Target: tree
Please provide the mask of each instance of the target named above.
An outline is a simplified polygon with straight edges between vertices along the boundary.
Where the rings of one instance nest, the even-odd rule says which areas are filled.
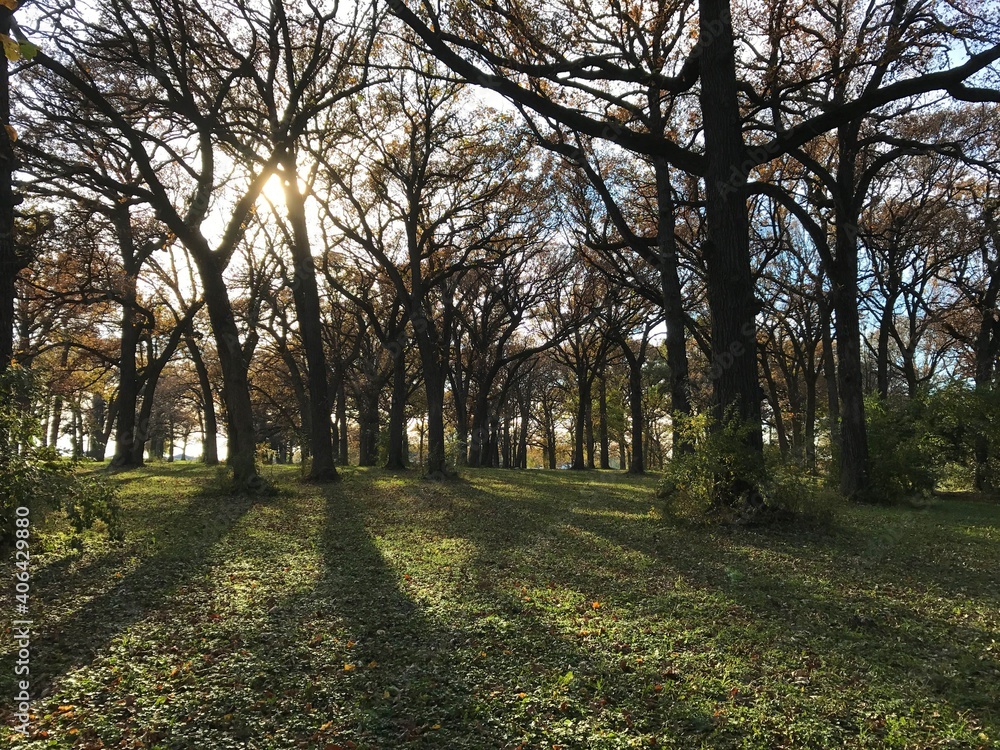
[[[451,345],[457,318],[455,303],[462,277],[489,255],[492,248],[519,232],[531,201],[521,201],[527,145],[506,119],[498,116],[493,123],[462,111],[463,87],[437,80],[432,63],[413,52],[389,85],[364,98],[356,113],[357,131],[363,135],[363,146],[342,154],[324,156],[324,171],[343,208],[329,212],[327,219],[352,242],[362,248],[387,274],[407,316],[419,354],[427,401],[427,470],[433,476],[447,476],[444,430],[444,402]]]
[[[105,134],[135,161],[139,182],[117,185],[121,192],[151,205],[158,218],[191,255],[199,271],[223,375],[230,463],[236,484],[247,489],[260,485],[255,466],[254,430],[244,354],[223,274],[248,227],[248,220],[265,184],[279,168],[289,172],[294,138],[311,118],[318,101],[346,92],[339,82],[316,101],[305,99],[316,92],[314,79],[336,45],[325,34],[339,23],[335,16],[312,7],[313,16],[291,22],[279,2],[259,6],[236,0],[230,3],[170,2],[110,3],[99,16],[60,6],[43,15],[51,54],[38,54],[37,63],[52,73],[34,95],[49,99],[55,93],[66,105],[61,115],[88,132]],[[294,29],[315,34],[306,46],[292,45],[291,33]],[[228,215],[220,232],[210,231],[205,223],[211,214],[216,220],[223,211]],[[292,97],[290,110],[280,114],[274,109],[278,95]],[[296,50],[312,49],[299,70],[294,68]],[[261,131],[261,117],[280,128]],[[231,201],[222,192],[240,185]],[[348,60],[356,50],[347,44]],[[277,66],[282,54],[288,64]],[[291,69],[291,81],[281,78]]]
[[[751,170],[805,145],[827,130],[843,129],[841,163],[846,166],[854,155],[854,124],[884,105],[943,89],[962,99],[997,100],[997,92],[967,86],[964,82],[1000,58],[1000,44],[981,33],[979,49],[963,64],[925,75],[909,76],[912,57],[890,70],[891,55],[875,59],[876,72],[863,87],[849,88],[838,72],[845,60],[830,60],[827,68],[842,86],[830,106],[798,112],[793,126],[785,115],[785,101],[802,83],[794,78],[800,68],[770,65],[785,77],[741,78],[737,69],[732,14],[726,0],[700,0],[697,22],[691,20],[687,3],[666,7],[555,4],[540,12],[523,3],[469,3],[445,16],[431,2],[420,3],[426,21],[401,2],[392,4],[393,12],[416,32],[429,49],[465,80],[491,89],[575,132],[612,141],[632,152],[661,160],[704,181],[707,236],[702,251],[706,261],[708,298],[711,311],[713,365],[719,365],[714,385],[717,416],[728,414],[760,426],[760,391],[757,374],[754,320],[758,304],[754,292],[750,260],[747,182]],[[844,490],[852,495],[864,486],[864,411],[853,375],[857,339],[844,332],[838,346],[844,364],[841,391],[848,393],[845,408]],[[842,210],[838,224],[837,284],[848,283],[847,291],[835,301],[844,331],[854,327],[848,311],[857,265],[850,262],[853,223]],[[696,140],[683,131],[662,136],[648,127],[650,106],[658,109],[664,100],[684,103],[702,137]],[[894,32],[910,18],[924,18],[900,3],[887,21],[893,45],[901,38]],[[636,84],[654,82],[662,96],[650,103]],[[791,37],[784,26],[767,37],[776,45]],[[761,450],[760,429],[749,431],[750,448]],[[684,33],[694,25],[698,42],[687,43]],[[854,172],[842,171],[841,184],[853,183]],[[774,19],[790,18],[784,10],[777,10]],[[733,487],[733,498],[741,497],[743,488]],[[758,123],[767,117],[772,121],[762,129]],[[741,101],[751,105],[745,117]],[[975,15],[962,16],[975,25]]]

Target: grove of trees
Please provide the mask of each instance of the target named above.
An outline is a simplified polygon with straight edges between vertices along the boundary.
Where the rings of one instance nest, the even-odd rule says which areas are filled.
[[[48,444],[124,469],[154,459],[226,460],[237,488],[257,490],[263,461],[302,462],[307,480],[331,482],[346,463],[418,470],[445,479],[458,467],[661,470],[704,449],[688,422],[701,414],[715,431],[738,424],[745,455],[831,476],[845,496],[874,500],[886,488],[884,455],[929,460],[962,468],[979,491],[996,487],[1000,377],[1000,20],[980,3],[889,0],[523,2],[195,0],[36,1],[16,11],[0,7],[8,70],[0,82],[0,161],[0,367],[31,369],[45,385],[31,404]],[[732,474],[716,490],[723,504],[754,504],[752,486]]]

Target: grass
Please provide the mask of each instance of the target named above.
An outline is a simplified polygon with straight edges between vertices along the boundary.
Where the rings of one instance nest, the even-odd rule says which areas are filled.
[[[655,508],[653,481],[608,473],[470,471],[454,482],[434,483],[409,474],[353,469],[332,489],[297,484],[294,471],[275,470],[278,496],[255,502],[218,495],[213,473],[192,463],[122,474],[127,537],[117,545],[91,534],[82,553],[73,549],[55,517],[32,540],[32,689],[35,702],[29,739],[9,735],[19,748],[320,748],[677,748],[995,747],[1000,736],[1000,563],[1000,506],[949,499],[922,510],[862,507],[843,510],[830,530],[711,529],[665,522]],[[9,665],[0,676],[7,722],[14,677]],[[4,664],[13,662],[9,639]]]

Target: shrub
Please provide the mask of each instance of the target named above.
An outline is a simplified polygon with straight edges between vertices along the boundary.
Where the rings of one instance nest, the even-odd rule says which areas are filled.
[[[866,407],[869,454],[870,487],[866,498],[876,502],[897,502],[905,498],[926,495],[932,492],[945,466],[946,443],[930,426],[926,397],[913,398],[893,397],[883,400],[873,396],[867,399]]]
[[[990,389],[974,389],[963,383],[956,382],[932,392],[922,392],[913,398],[891,397],[884,401],[871,397],[866,404],[870,460],[871,500],[893,502],[910,497],[926,495],[945,482],[960,489],[970,489],[974,477],[980,472],[988,485],[997,474],[995,444],[984,465],[976,465],[976,439],[997,434],[1000,423],[1000,393]]]
[[[658,492],[668,514],[695,520],[747,523],[769,519],[827,515],[831,493],[822,488],[819,478],[792,464],[783,464],[776,452],[763,461],[760,454],[748,448],[749,431],[755,427],[731,419],[718,426],[708,413],[690,417],[675,416],[681,437],[694,447],[694,451],[675,455],[669,464]]]
[[[0,549],[6,551],[13,541],[14,515],[18,507],[25,506],[33,510],[54,509],[64,512],[75,532],[80,533],[100,520],[106,524],[112,537],[117,538],[121,534],[120,513],[116,486],[106,477],[98,475],[80,475],[79,462],[62,459],[54,448],[41,445],[42,426],[32,407],[38,396],[37,380],[32,372],[12,365],[0,375],[0,524]]]

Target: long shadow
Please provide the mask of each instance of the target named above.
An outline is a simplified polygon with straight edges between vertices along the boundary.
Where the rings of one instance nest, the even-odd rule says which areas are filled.
[[[504,746],[496,727],[482,722],[474,695],[477,687],[467,674],[455,669],[455,648],[469,648],[471,634],[431,616],[404,591],[405,581],[387,562],[377,544],[364,500],[356,497],[359,483],[348,474],[339,485],[325,488],[325,516],[315,542],[320,558],[318,576],[312,586],[278,600],[252,628],[241,628],[239,649],[212,679],[233,686],[225,692],[200,692],[183,709],[197,713],[199,719],[188,728],[181,720],[162,741],[166,747],[184,748],[203,731],[217,744],[240,742],[244,747],[277,750],[289,747],[428,748],[465,747],[498,748]]]
[[[779,552],[796,558],[805,563],[814,563],[818,551],[842,559],[865,571],[865,583],[893,586],[902,583],[952,596],[973,595],[991,601],[1000,608],[1000,590],[997,586],[996,563],[1000,563],[997,542],[982,535],[964,533],[963,527],[975,530],[993,528],[1000,522],[1000,510],[978,513],[964,503],[964,507],[932,507],[919,510],[904,508],[879,509],[878,521],[865,523],[855,520],[819,530],[771,529],[723,531],[744,546]]]
[[[578,629],[557,628],[544,611],[545,604],[524,598],[518,591],[519,584],[560,583],[567,589],[581,592],[575,605],[579,623],[615,623],[595,612],[586,591],[608,593],[613,587],[621,590],[623,601],[631,599],[629,585],[588,567],[587,558],[595,552],[585,541],[570,537],[560,526],[571,519],[575,504],[609,499],[601,491],[619,484],[613,481],[590,485],[555,501],[544,491],[548,483],[517,482],[513,489],[485,474],[485,482],[460,480],[426,488],[393,519],[394,510],[388,509],[389,525],[418,526],[431,536],[457,537],[470,542],[475,554],[453,574],[466,582],[458,587],[469,626],[459,633],[458,642],[474,650],[480,642],[507,655],[476,676],[477,690],[491,696],[517,696],[501,716],[508,738],[531,735],[532,727],[591,721],[598,716],[614,727],[619,705],[645,705],[645,715],[619,720],[617,729],[630,736],[661,733],[667,726],[701,735],[715,727],[710,713],[700,703],[672,701],[673,682],[663,694],[651,693],[652,686],[668,668],[661,658],[648,655],[642,668],[624,658],[615,643],[606,651],[595,642],[581,640]],[[532,554],[550,543],[572,552],[562,570],[545,569],[546,582],[535,580],[540,573]],[[466,722],[462,739],[478,738],[476,725]],[[553,699],[553,692],[574,693],[574,699]],[[480,744],[453,746],[500,747],[484,737]],[[612,503],[624,510],[636,510],[618,497]],[[497,491],[480,488],[494,480]],[[560,679],[570,681],[560,688]],[[432,747],[450,747],[446,742]],[[400,663],[410,660],[409,652]]]
[[[691,549],[691,533],[681,528],[660,529],[665,538],[658,540],[649,532],[651,527],[631,528],[583,513],[575,523],[617,545],[657,557],[665,564],[679,571],[694,585],[721,592],[772,632],[779,632],[778,644],[793,653],[805,647],[831,661],[846,658],[850,664],[867,664],[864,676],[873,692],[892,697],[904,687],[917,694],[936,695],[959,711],[968,710],[995,727],[998,721],[1000,660],[990,653],[996,634],[984,628],[947,622],[945,618],[918,614],[904,601],[867,592],[933,583],[951,594],[972,595],[989,602],[996,601],[995,586],[986,575],[970,576],[968,591],[955,592],[954,579],[928,574],[927,567],[879,559],[855,573],[837,568],[838,556],[863,554],[864,535],[854,531],[850,538],[822,533],[811,540],[786,531],[696,531],[701,543],[697,551]],[[776,563],[766,563],[767,551],[787,559]]]
[[[968,564],[964,551],[950,568],[922,557],[928,550],[908,549],[912,541],[905,523],[898,529],[891,518],[886,533],[849,524],[832,532],[681,529],[666,530],[644,510],[650,506],[643,500],[603,495],[598,488],[583,488],[580,498],[543,499],[522,486],[516,496],[485,492],[474,486],[465,486],[449,502],[449,513],[431,524],[438,532],[472,539],[480,553],[472,567],[486,576],[532,578],[530,556],[538,544],[553,544],[576,566],[545,566],[545,575],[579,590],[606,591],[627,601],[650,601],[649,614],[658,616],[656,593],[645,586],[644,577],[657,586],[674,571],[695,587],[718,592],[751,617],[735,627],[761,628],[775,635],[786,652],[795,653],[805,644],[817,654],[827,651],[832,662],[866,665],[866,694],[887,699],[908,692],[914,696],[936,697],[958,712],[969,711],[995,727],[1000,696],[996,688],[1000,665],[991,651],[995,634],[980,626],[956,624],[941,616],[918,612],[902,597],[863,594],[877,585],[886,591],[905,586],[916,591],[931,588],[951,598],[973,597],[987,604],[997,601],[994,573]],[[649,565],[648,574],[603,570],[590,535],[637,554],[636,561]],[[940,549],[991,545],[988,539],[968,540],[959,529],[936,528]],[[832,576],[836,584],[823,590],[799,577],[806,571],[817,577]],[[837,558],[854,557],[848,571],[838,571]],[[933,510],[919,522],[932,524],[938,515]],[[765,561],[772,552],[786,559],[774,563]],[[955,522],[951,508],[942,520]],[[669,593],[661,603],[673,607]],[[900,510],[902,520],[915,512]],[[979,528],[979,519],[963,525]],[[784,610],[773,602],[788,602]]]
[[[58,590],[58,594],[52,598],[53,606],[72,599],[66,592],[87,590],[79,584],[94,583],[114,567],[128,563],[126,551],[113,551],[86,567],[78,576],[61,564],[42,577],[39,585],[32,589],[31,611],[43,613],[34,617],[36,628],[31,639],[31,670],[33,695],[44,696],[54,681],[71,670],[89,662],[117,636],[145,617],[149,611],[162,607],[167,592],[206,569],[209,551],[249,510],[253,502],[247,498],[231,497],[210,499],[195,497],[165,513],[156,510],[151,515],[160,517],[145,533],[161,540],[134,570],[117,578],[114,584],[62,617],[45,621],[46,591]],[[0,679],[0,690],[11,689],[12,672],[5,672]]]
[[[400,587],[405,583],[387,564],[368,528],[370,520],[363,504],[354,497],[349,481],[331,491],[328,504],[327,521],[322,535],[323,575],[316,588],[316,597],[333,608],[355,644],[350,651],[351,662],[360,665],[350,678],[350,690],[357,699],[356,724],[342,728],[345,738],[366,746],[390,748],[400,744],[416,747],[468,746],[469,737],[475,737],[481,747],[500,747],[500,740],[493,728],[477,720],[473,697],[474,687],[465,675],[455,671],[451,656],[457,645],[466,645],[468,634],[427,615]],[[364,666],[375,662],[377,667]]]

